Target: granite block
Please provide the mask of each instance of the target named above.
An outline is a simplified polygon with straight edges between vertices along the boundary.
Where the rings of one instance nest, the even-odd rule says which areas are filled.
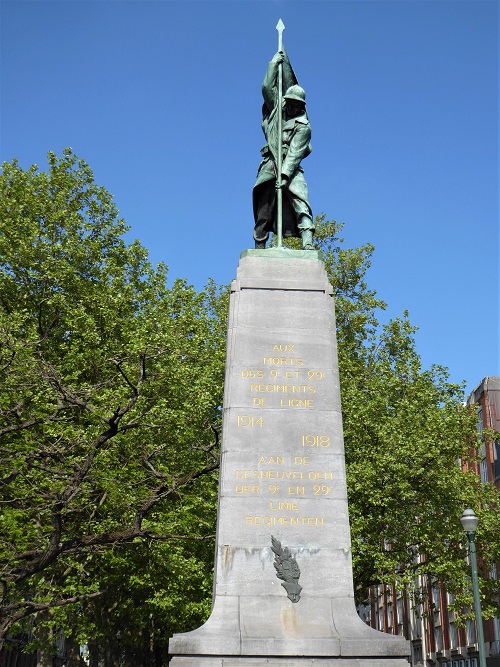
[[[231,291],[228,332],[213,607],[211,618],[199,629],[172,637],[169,648],[173,667],[318,667],[406,667],[410,647],[404,639],[378,632],[365,625],[355,611],[337,352],[334,302],[324,269],[317,257],[260,251],[243,253]],[[300,600],[291,601],[276,568],[300,587]],[[272,537],[281,543],[285,567],[272,550]]]

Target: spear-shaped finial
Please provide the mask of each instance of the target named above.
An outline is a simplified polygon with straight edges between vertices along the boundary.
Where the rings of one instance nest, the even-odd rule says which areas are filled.
[[[276,29],[278,32],[278,50],[282,50],[282,34],[285,28],[285,27],[281,19],[282,18],[280,18],[276,27]]]

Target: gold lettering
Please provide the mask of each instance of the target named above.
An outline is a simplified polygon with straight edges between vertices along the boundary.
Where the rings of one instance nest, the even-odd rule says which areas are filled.
[[[292,393],[316,393],[316,391],[314,387],[310,385],[311,386],[305,385],[292,385],[291,388]]]
[[[316,370],[309,370],[308,373],[308,380],[321,380],[324,378],[325,374],[324,372]]]
[[[269,509],[273,511],[281,511],[285,510],[292,511],[298,511],[297,502],[283,502],[281,501],[277,502],[269,501]]]
[[[305,487],[293,486],[289,486],[288,489],[288,494],[291,495],[304,495],[305,491]]]
[[[248,369],[242,369],[241,372],[241,377],[244,378],[263,378],[264,376],[264,371],[262,370]]]
[[[263,417],[256,417],[244,415],[237,417],[237,426],[242,428],[253,427],[263,427]]]
[[[294,464],[297,465],[309,465],[310,456],[303,457],[295,456],[294,459]]]
[[[302,436],[302,447],[312,447],[317,446],[325,448],[330,446],[330,437],[323,435],[315,435],[310,434]]]
[[[333,480],[333,473],[329,472],[310,472],[309,471],[308,476],[310,480]]]
[[[313,394],[317,392],[313,385],[309,385],[275,384],[267,383],[269,384],[264,384],[250,383],[250,391],[260,393],[292,393]]]
[[[286,458],[278,456],[274,457],[268,457],[267,460],[265,456],[261,456],[259,460],[259,464],[263,463],[267,465],[272,464],[284,464]]]
[[[306,480],[333,480],[333,473],[325,471],[318,471],[282,470],[265,469],[264,470],[236,469],[236,478],[241,479],[248,479],[287,480],[301,481]],[[261,457],[264,461],[266,464],[265,458]],[[285,458],[283,457],[275,457],[278,458]]]
[[[260,493],[260,486],[256,485],[241,485],[237,484],[235,488],[236,493],[239,494],[243,494],[248,495],[253,494]]]
[[[324,526],[324,518],[320,517],[308,517],[302,516],[298,517],[286,516],[272,516],[266,515],[264,516],[256,515],[254,516],[245,516],[245,523],[248,525],[265,525],[270,526],[274,525],[285,526],[300,526],[298,525],[314,527]]]
[[[273,350],[274,353],[276,351],[281,352],[294,352],[294,345],[288,344],[281,344],[279,345],[274,345]]]
[[[314,495],[327,495],[332,492],[332,487],[326,486],[328,485],[314,485],[313,488]]]
[[[305,399],[286,399],[280,398],[280,407],[296,407],[313,408],[313,400],[311,399],[303,400]]]
[[[324,524],[324,520],[323,518],[311,517],[304,518],[306,517],[303,518],[306,519],[306,525],[311,526],[325,525]]]
[[[274,357],[265,357],[263,360],[264,365],[276,365],[299,366],[303,366],[303,358],[296,358]]]

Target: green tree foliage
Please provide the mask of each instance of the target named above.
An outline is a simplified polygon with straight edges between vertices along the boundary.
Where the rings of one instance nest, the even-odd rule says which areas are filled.
[[[0,180],[0,560],[2,636],[20,631],[33,615],[36,628],[61,629],[74,645],[85,642],[109,664],[118,659],[124,664],[160,664],[170,634],[198,626],[209,614],[217,488],[218,443],[224,369],[227,292],[209,284],[201,294],[181,280],[167,288],[165,267],[152,268],[140,243],[124,243],[125,228],[107,191],[95,185],[90,168],[67,150],[60,159],[50,153],[47,173],[5,162]],[[415,330],[405,313],[382,327],[379,320],[385,305],[365,281],[374,247],[343,248],[340,225],[318,218],[316,239],[335,292],[344,429],[356,593],[361,601],[371,583],[396,582],[412,591],[417,572],[444,582],[456,596],[458,612],[471,602],[464,543],[459,518],[465,506],[472,506],[481,518],[477,541],[484,569],[500,557],[499,492],[460,468],[477,446],[474,416],[463,407],[462,387],[449,383],[445,368],[422,369],[413,338]],[[492,613],[496,585],[483,579],[484,611]]]
[[[4,164],[0,184],[0,522],[1,636],[20,630],[23,619],[35,613],[81,639],[101,637],[106,628],[116,633],[112,619],[128,618],[136,636],[128,638],[133,645],[144,632],[139,616],[154,618],[166,640],[170,631],[199,622],[207,614],[213,544],[206,541],[214,534],[219,435],[224,356],[224,328],[220,308],[226,297],[210,284],[201,294],[179,279],[167,289],[165,267],[152,268],[140,243],[125,244],[122,237],[126,229],[107,191],[95,184],[90,168],[66,149],[61,159],[50,153],[47,173],[34,166],[24,172],[16,162]]]

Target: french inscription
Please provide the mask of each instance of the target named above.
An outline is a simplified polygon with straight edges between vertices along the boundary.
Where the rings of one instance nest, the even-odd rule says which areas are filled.
[[[252,406],[255,407],[266,407],[267,405],[267,399],[265,398],[258,398],[254,397],[252,402]]]
[[[280,407],[294,407],[313,408],[314,404],[312,399],[280,399]]]
[[[302,356],[274,356],[279,353],[300,355],[295,349],[295,344],[287,343],[276,343],[270,348],[271,356],[263,356],[263,368],[245,368],[240,370],[241,379],[250,381],[248,388],[251,394],[264,394],[265,397],[251,396],[251,407],[275,407],[291,409],[315,409],[315,404],[312,395],[316,394],[318,390],[314,383],[321,381],[325,378],[325,372],[321,370],[303,368],[304,360]],[[284,398],[283,394],[293,395],[289,398]],[[288,367],[297,367],[293,369]]]
[[[264,365],[294,366],[303,366],[303,358],[277,357],[264,357],[263,361]]]
[[[262,379],[266,376],[265,375],[263,370],[247,369],[242,369],[241,372],[241,377],[244,378],[257,378]]]
[[[260,384],[252,383],[250,386],[250,392],[271,393],[296,393],[315,394],[316,390],[314,386],[301,384],[302,385],[278,384]]]

